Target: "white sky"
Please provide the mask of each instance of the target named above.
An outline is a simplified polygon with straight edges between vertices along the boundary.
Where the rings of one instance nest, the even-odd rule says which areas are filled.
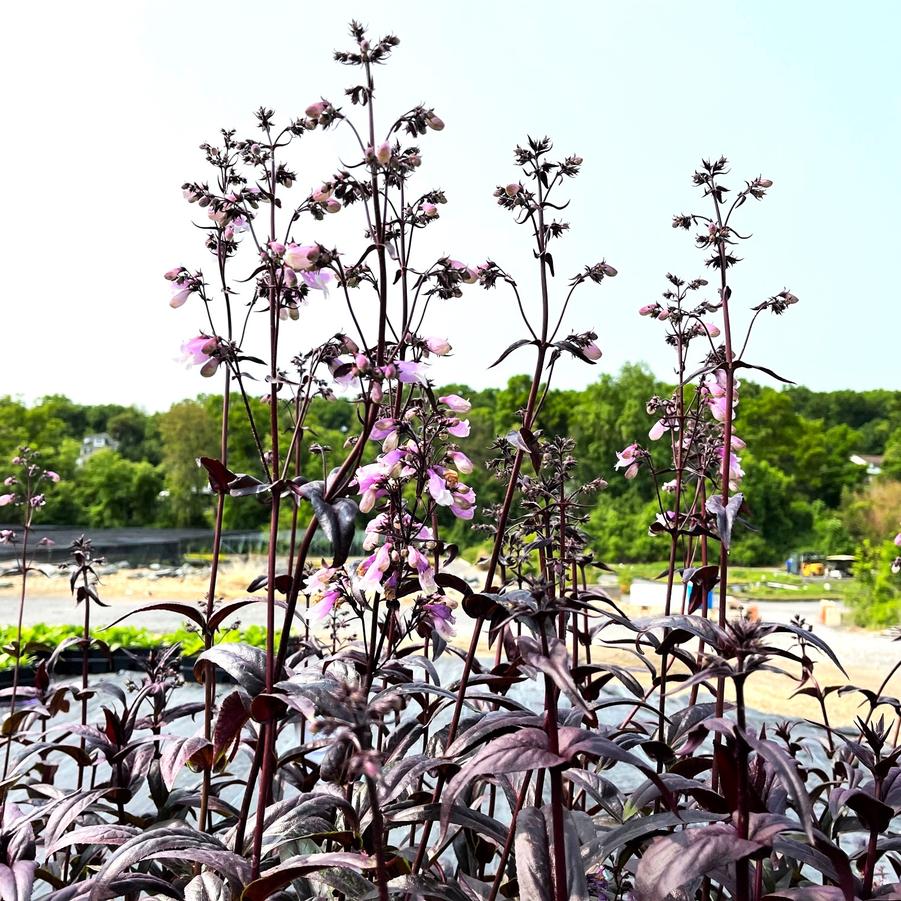
[[[670,227],[671,214],[703,209],[689,178],[701,156],[729,155],[737,183],[761,173],[776,183],[766,202],[747,207],[740,226],[755,233],[735,274],[735,303],[748,307],[788,285],[803,301],[780,319],[765,319],[747,356],[814,388],[901,387],[897,353],[901,322],[896,266],[900,242],[898,5],[894,3],[720,2],[715,8],[687,2],[576,2],[332,3],[56,2],[8,5],[4,12],[2,163],[7,212],[0,220],[4,265],[3,392],[31,399],[56,391],[85,402],[134,402],[152,410],[216,386],[174,363],[180,343],[204,325],[199,303],[170,311],[163,272],[174,265],[203,266],[207,259],[179,185],[207,175],[198,146],[224,126],[251,133],[253,109],[264,103],[287,120],[323,94],[338,103],[356,73],[331,61],[332,49],[347,47],[346,22],[361,17],[375,33],[395,32],[402,42],[377,84],[381,121],[421,101],[436,108],[448,127],[421,140],[424,159],[418,186],[445,188],[450,201],[429,233],[433,250],[473,263],[493,257],[530,286],[533,263],[524,235],[494,203],[492,188],[513,178],[511,149],[528,134],[550,134],[561,152],[586,158],[567,216],[574,230],[555,250],[559,291],[570,273],[605,256],[621,273],[599,289],[587,287],[567,320],[573,328],[596,328],[605,356],[599,368],[571,361],[556,384],[578,386],[629,361],[646,360],[662,376],[670,364],[658,330],[635,314],[637,307],[658,297],[667,270],[692,278],[704,268],[689,236]],[[434,372],[437,380],[499,385],[530,362],[527,352],[489,373],[484,368],[520,332],[509,295],[472,288],[426,331],[446,334],[459,349]],[[346,136],[315,133],[304,138],[293,159],[300,176],[296,198],[335,169],[337,154],[351,155]],[[335,295],[314,300],[284,334],[292,353],[347,324]],[[308,230],[308,237],[360,249],[360,213],[354,209]]]

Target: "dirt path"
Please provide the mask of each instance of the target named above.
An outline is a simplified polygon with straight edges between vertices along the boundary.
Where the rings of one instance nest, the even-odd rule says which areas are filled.
[[[830,628],[817,624],[818,603],[809,601],[793,603],[762,602],[757,605],[762,620],[787,622],[798,613],[815,625],[815,632],[830,645],[848,671],[849,679],[827,660],[817,667],[816,674],[821,685],[843,685],[849,682],[875,690],[901,656],[901,644],[883,634],[850,628]],[[111,607],[93,611],[92,620],[101,628],[127,613],[148,605],[172,600],[201,604],[207,590],[207,574],[201,569],[172,572],[123,570],[103,575],[100,595]],[[25,625],[44,623],[51,625],[79,623],[82,615],[69,592],[66,576],[56,575],[31,577],[24,618]],[[747,689],[748,703],[760,711],[778,716],[820,718],[819,708],[813,700],[805,696],[791,697],[797,686],[790,678],[773,673],[760,673],[750,677]],[[248,597],[247,584],[262,571],[260,563],[224,565],[218,582],[217,595],[228,600]],[[124,622],[154,632],[174,631],[183,624],[183,617],[169,611],[144,611],[131,616]],[[829,716],[835,724],[849,723],[862,712],[859,694],[831,695],[829,705]],[[15,624],[18,605],[15,585],[0,586],[0,624]],[[596,649],[593,658],[634,668],[635,657],[617,649]],[[265,606],[261,603],[244,607],[237,617],[244,626],[265,623]],[[457,616],[457,646],[467,647],[470,639],[470,620],[462,613]],[[481,572],[464,562],[455,562],[456,573],[477,583]],[[901,675],[895,676],[886,693],[901,696]],[[607,638],[632,636],[624,630],[604,630]],[[634,670],[640,681],[646,682],[644,666]],[[492,652],[483,641],[482,652],[488,657]]]

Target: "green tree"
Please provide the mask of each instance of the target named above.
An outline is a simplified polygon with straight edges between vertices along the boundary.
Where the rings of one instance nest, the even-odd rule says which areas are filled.
[[[212,507],[212,500],[208,490],[208,482],[205,471],[195,462],[199,456],[219,457],[219,433],[215,417],[210,413],[203,402],[187,400],[173,405],[160,419],[159,425],[162,442],[162,464],[165,488],[168,493],[163,515],[164,522],[183,527],[204,525]]]

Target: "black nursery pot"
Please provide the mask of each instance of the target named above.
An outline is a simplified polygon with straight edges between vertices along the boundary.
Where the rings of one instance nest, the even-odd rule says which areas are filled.
[[[139,670],[140,664],[148,660],[151,654],[151,649],[144,647],[115,648],[112,652],[113,667],[116,671],[121,670]]]
[[[53,669],[54,673],[58,675],[72,675],[81,673],[83,666],[83,654],[79,649],[64,650],[57,660]],[[92,654],[88,658],[88,672],[93,674],[110,672],[113,668],[113,662],[111,656]]]
[[[19,667],[19,686],[30,686],[34,684],[35,670],[33,666],[28,665]],[[11,688],[14,680],[14,670],[11,666],[9,669],[0,670],[0,689]]]

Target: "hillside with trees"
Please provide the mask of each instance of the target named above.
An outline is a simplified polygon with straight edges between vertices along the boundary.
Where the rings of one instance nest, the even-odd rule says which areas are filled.
[[[816,392],[800,386],[778,390],[745,382],[736,428],[748,447],[742,452],[743,489],[750,511],[746,529],[736,532],[735,561],[748,564],[779,563],[794,550],[809,547],[824,553],[853,552],[863,541],[883,542],[901,507],[901,390]],[[145,526],[195,526],[209,524],[212,508],[205,473],[191,462],[200,455],[216,456],[221,424],[221,398],[211,394],[175,403],[165,412],[147,413],[134,406],[77,404],[58,394],[30,406],[8,397],[0,399],[0,452],[11,457],[22,443],[39,451],[44,464],[63,476],[42,514],[42,522],[90,527]],[[645,409],[647,397],[672,391],[641,365],[629,365],[616,374],[605,374],[582,390],[550,390],[542,413],[546,433],[571,436],[576,442],[577,478],[588,481],[600,471],[609,483],[589,511],[586,526],[600,557],[619,562],[658,560],[661,552],[646,527],[659,511],[646,474],[628,482],[613,470],[617,452],[634,441],[645,441],[653,419]],[[472,400],[470,447],[490,449],[474,456],[475,470],[470,479],[482,507],[499,502],[502,487],[485,466],[495,438],[513,427],[528,392],[529,378],[518,375],[504,387],[474,391],[461,384],[445,387]],[[312,478],[341,462],[353,412],[351,404],[316,401],[303,442],[303,471]],[[249,429],[232,429],[229,466],[235,471],[254,472],[259,463],[254,441]],[[266,508],[249,499],[226,505],[227,528],[252,528],[267,521]],[[455,541],[465,547],[479,543],[481,536],[466,523],[450,523]],[[116,445],[81,457],[84,436],[108,434]],[[851,456],[884,457],[878,476],[851,460]],[[236,419],[247,417],[237,396],[231,408]]]

